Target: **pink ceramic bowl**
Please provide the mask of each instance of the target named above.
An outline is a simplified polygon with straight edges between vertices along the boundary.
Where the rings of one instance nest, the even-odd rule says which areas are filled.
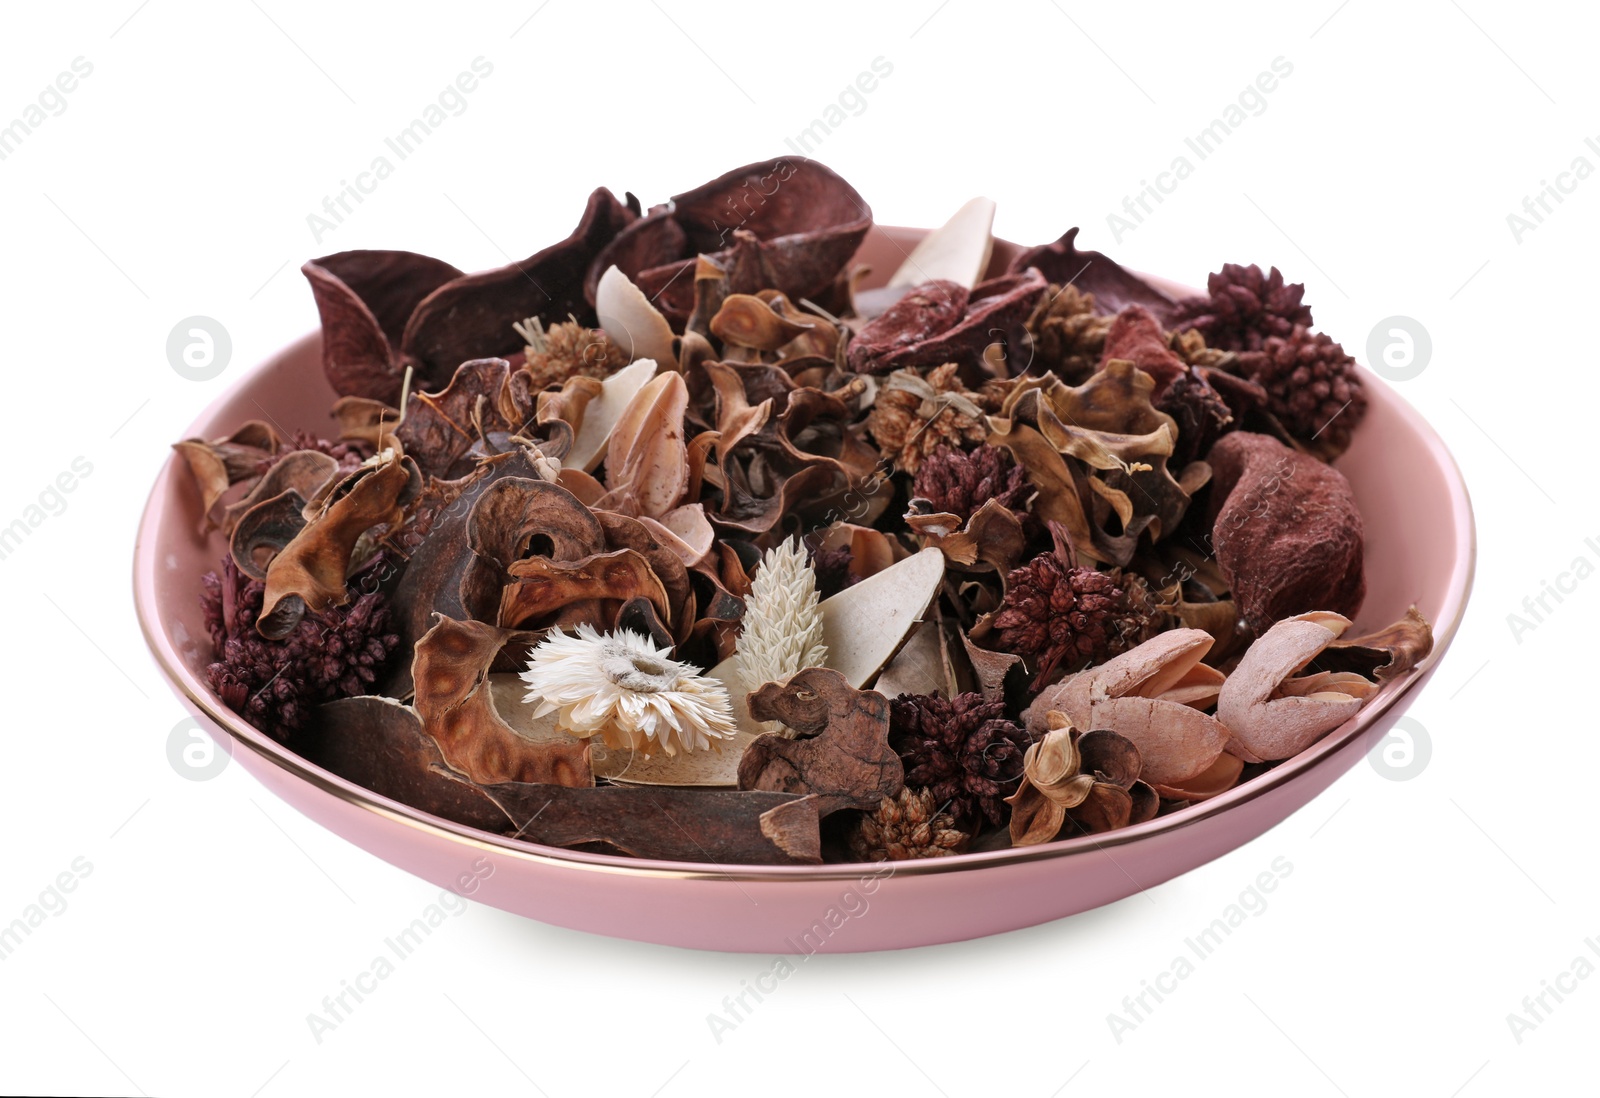
[[[202,679],[211,652],[198,601],[200,574],[215,567],[222,543],[197,536],[198,497],[179,461],[170,458],[155,483],[139,529],[134,568],[136,609],[148,644],[171,686],[206,729],[231,749],[232,757],[283,800],[345,839],[441,887],[451,887],[483,857],[495,866],[474,894],[482,902],[549,923],[632,939],[713,950],[776,953],[851,952],[950,942],[1020,928],[1084,911],[1169,880],[1259,836],[1313,799],[1380,741],[1435,670],[1459,627],[1472,581],[1476,546],[1468,493],[1452,457],[1434,431],[1382,381],[1367,373],[1371,411],[1339,466],[1354,486],[1366,523],[1368,595],[1355,632],[1389,624],[1414,602],[1435,627],[1436,646],[1416,671],[1384,686],[1356,717],[1292,760],[1214,799],[1121,831],[1030,847],[897,864],[767,867],[651,861],[575,852],[511,840],[450,823],[366,790],[299,758],[225,708]],[[320,368],[320,338],[312,333],[256,368],[208,407],[189,429],[188,437],[221,437],[246,419],[266,417],[286,427],[325,430],[333,397]],[[882,275],[894,270],[924,230],[878,228],[865,240],[860,257]],[[995,270],[1014,254],[1011,245],[996,244]]]

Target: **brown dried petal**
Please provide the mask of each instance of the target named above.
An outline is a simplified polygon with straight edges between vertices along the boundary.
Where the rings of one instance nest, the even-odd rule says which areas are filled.
[[[1312,665],[1317,670],[1352,671],[1385,683],[1413,668],[1432,651],[1433,639],[1430,625],[1413,604],[1400,620],[1375,632],[1354,638],[1341,638],[1332,643],[1317,656]]]
[[[173,448],[184,460],[201,492],[202,500],[201,534],[207,533],[215,525],[213,512],[216,504],[232,485],[259,475],[262,464],[274,458],[282,443],[277,433],[264,422],[251,420],[226,438],[216,440],[190,439],[174,444]]]
[[[1079,249],[1075,242],[1079,229],[1074,226],[1055,242],[1023,250],[1014,257],[1008,268],[1013,273],[1036,267],[1051,283],[1075,285],[1082,292],[1093,295],[1096,307],[1101,312],[1114,314],[1131,304],[1143,305],[1164,326],[1169,326],[1176,302],[1172,297],[1101,253]]]
[[[636,209],[620,204],[608,189],[599,188],[590,195],[582,219],[569,237],[518,263],[456,279],[436,289],[416,306],[405,328],[400,347],[405,360],[418,366],[418,385],[436,386],[445,382],[461,362],[489,356],[508,357],[522,350],[525,342],[512,326],[531,316],[560,321],[573,317],[580,324],[593,327],[597,322],[582,289],[588,264],[617,233],[637,217]]]
[[[694,307],[696,255],[705,254],[728,272],[730,292],[751,293],[774,288],[792,299],[815,298],[828,289],[856,251],[871,225],[871,210],[852,186],[820,163],[803,158],[787,157],[744,166],[670,200],[670,206],[628,228],[590,264],[591,285],[597,284],[599,272],[613,263],[634,280],[676,325],[682,325]]]
[[[542,480],[508,476],[488,484],[467,512],[464,538],[471,555],[459,579],[460,605],[466,615],[481,621],[495,621],[500,608],[503,587],[511,580],[510,567],[528,557],[548,557],[558,561],[576,561],[600,552],[605,546],[604,530],[591,511],[566,489]]]
[[[405,370],[398,351],[406,324],[416,306],[434,290],[462,276],[462,271],[442,261],[409,251],[346,251],[309,261],[301,269],[311,286],[322,323],[323,370],[336,393],[392,404],[398,403]]]
[[[765,352],[774,352],[817,326],[784,316],[759,297],[745,294],[729,294],[709,323],[711,333],[726,346],[749,348]]]
[[[304,500],[316,497],[329,480],[338,474],[340,466],[339,460],[320,450],[300,450],[289,453],[275,463],[240,500],[223,508],[221,527],[225,535],[231,535],[240,518],[259,503],[292,489]]]

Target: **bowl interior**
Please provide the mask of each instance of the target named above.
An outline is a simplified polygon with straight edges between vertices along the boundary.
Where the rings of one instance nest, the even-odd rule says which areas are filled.
[[[1474,544],[1470,502],[1453,459],[1432,429],[1378,377],[1365,373],[1371,406],[1349,452],[1336,463],[1355,491],[1365,524],[1367,597],[1355,624],[1358,633],[1396,621],[1414,603],[1435,627],[1435,649],[1416,672],[1388,685],[1353,721],[1267,774],[1215,799],[1126,830],[1119,842],[1183,823],[1185,817],[1222,811],[1261,781],[1287,779],[1323,761],[1344,746],[1437,662],[1458,626],[1471,584]],[[209,720],[263,759],[310,779],[325,789],[385,814],[521,852],[575,862],[602,863],[620,868],[686,870],[686,865],[563,851],[471,832],[358,788],[300,759],[229,712],[205,684],[204,667],[213,657],[199,602],[200,575],[216,568],[224,547],[219,536],[200,534],[200,500],[187,472],[174,455],[159,473],[140,529],[135,562],[135,601],[151,649],[176,690]],[[320,368],[320,337],[313,332],[262,363],[233,385],[195,420],[186,437],[218,438],[229,434],[247,419],[265,420],[286,436],[298,428],[327,435],[333,428],[328,411],[335,397]],[[883,283],[925,231],[878,227],[867,239],[858,258],[874,269],[866,284]],[[781,876],[832,873],[836,866],[812,867],[745,867],[752,876]],[[990,862],[1026,852],[998,851],[935,861]],[[999,269],[1014,251],[1014,246],[998,241],[991,269]],[[1050,845],[1064,854],[1090,840],[1073,840]],[[1174,283],[1161,283],[1172,292],[1188,292]],[[725,876],[723,867],[703,867]]]

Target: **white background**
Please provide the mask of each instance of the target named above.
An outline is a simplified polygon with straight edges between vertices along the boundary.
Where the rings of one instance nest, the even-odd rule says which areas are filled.
[[[1519,243],[1505,217],[1600,137],[1591,26],[1567,4],[1403,3],[1094,5],[1081,2],[751,5],[521,3],[349,6],[288,0],[9,6],[0,48],[0,122],[15,116],[80,55],[94,71],[0,166],[5,386],[0,526],[15,518],[79,455],[94,471],[0,568],[6,618],[2,924],[81,856],[93,867],[58,913],[0,964],[0,1092],[201,1095],[376,1093],[1048,1095],[1146,1093],[1486,1095],[1544,1091],[1591,1073],[1600,979],[1589,979],[1518,1043],[1506,1019],[1600,936],[1590,781],[1600,763],[1592,694],[1600,578],[1585,580],[1535,629],[1514,636],[1506,618],[1600,539],[1591,441],[1599,399],[1593,318],[1600,179],[1588,179]],[[320,1044],[305,1021],[438,892],[309,824],[232,765],[211,782],[186,781],[167,761],[166,736],[183,714],[144,652],[128,598],[132,534],[148,484],[189,421],[253,363],[317,323],[299,263],[335,249],[393,246],[439,255],[468,270],[501,264],[566,235],[595,184],[656,202],[742,163],[776,155],[880,55],[894,71],[816,152],[863,192],[884,224],[934,224],[979,192],[999,201],[998,233],[1031,244],[1082,223],[1084,242],[1134,266],[1196,283],[1223,261],[1274,263],[1305,283],[1319,323],[1360,357],[1378,319],[1406,314],[1432,333],[1433,361],[1402,389],[1454,448],[1474,494],[1481,540],[1477,585],[1464,630],[1413,715],[1428,731],[1433,757],[1415,780],[1390,782],[1365,762],[1272,833],[1182,878],[1087,915],[982,941],[892,954],[812,958],[719,1044],[705,1018],[773,959],[650,947],[546,927],[476,904],[448,923]],[[305,219],[479,55],[494,73],[345,223],[317,243]],[[1280,55],[1294,73],[1145,223],[1116,243],[1105,219]],[[1119,1044],[1106,1021],[1279,856],[1294,870],[1248,923]],[[210,383],[180,378],[165,358],[168,330],[193,313],[218,318],[233,336],[233,364]]]

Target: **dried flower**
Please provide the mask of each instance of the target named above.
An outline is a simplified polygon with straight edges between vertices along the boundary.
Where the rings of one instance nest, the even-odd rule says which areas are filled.
[[[1208,382],[1203,373],[1191,367],[1168,386],[1154,405],[1155,409],[1172,417],[1177,426],[1178,432],[1169,464],[1180,469],[1209,452],[1212,444],[1234,424],[1232,412],[1225,400]]]
[[[982,442],[988,434],[980,395],[968,392],[956,376],[957,364],[950,362],[931,371],[925,379],[914,370],[900,370],[891,375],[880,389],[866,426],[885,458],[893,460],[901,470],[914,474],[927,456],[944,445],[959,448],[962,443]]]
[[[802,668],[823,665],[827,657],[815,575],[808,562],[806,550],[798,539],[790,539],[765,553],[752,582],[737,643],[736,658],[740,676],[747,690],[753,692],[767,682],[784,681]],[[794,733],[771,721],[762,731],[782,732],[792,738]]]
[[[1049,731],[1026,750],[1024,775],[1017,792],[1006,800],[1012,807],[1010,830],[1014,846],[1034,845],[1056,839],[1069,819],[1078,831],[1092,835],[1152,819],[1160,806],[1157,791],[1139,779],[1142,763],[1138,748],[1128,739],[1108,729],[1079,733],[1062,713],[1053,710],[1047,714]]]
[[[242,576],[231,557],[224,557],[220,576],[214,571],[203,576],[202,607],[217,659],[206,667],[206,679],[227,706],[279,740],[307,726],[315,707],[324,702],[373,692],[379,674],[400,644],[400,637],[388,631],[390,619],[387,597],[381,590],[368,591],[344,606],[334,607],[320,617],[305,616],[285,638],[270,641],[255,629],[264,598],[265,583]],[[351,582],[359,588],[361,576],[380,574],[384,555],[378,553]]]
[[[1214,272],[1208,278],[1208,295],[1186,299],[1178,304],[1173,327],[1201,331],[1210,347],[1235,351],[1259,350],[1268,337],[1287,337],[1295,326],[1312,326],[1311,308],[1303,304],[1304,285],[1299,283],[1288,284],[1275,266],[1265,275],[1258,265],[1225,264],[1220,272]]]
[[[897,798],[884,797],[876,811],[864,814],[846,839],[852,859],[865,862],[898,861],[945,856],[961,852],[970,840],[970,836],[956,827],[952,815],[938,809],[938,802],[931,790],[903,788]]]
[[[1072,384],[1078,384],[1087,379],[1098,367],[1113,316],[1096,314],[1094,295],[1067,283],[1064,287],[1051,284],[1027,321],[1027,328],[1034,338],[1034,358],[1029,370],[1033,373],[1053,372]]]
[[[1169,333],[1169,347],[1187,365],[1217,369],[1230,369],[1236,357],[1235,352],[1209,346],[1202,332],[1193,329]]]
[[[529,688],[524,701],[538,704],[534,718],[558,711],[558,724],[581,739],[599,735],[608,747],[648,753],[659,748],[669,755],[707,749],[736,733],[726,689],[720,682],[668,657],[669,648],[657,648],[648,638],[626,629],[603,635],[587,624],[578,624],[574,636],[557,627],[532,652],[522,678]]]
[[[972,828],[986,821],[997,826],[1004,822],[1007,810],[1002,799],[1020,777],[1029,736],[1021,726],[1005,718],[1005,703],[1000,698],[989,702],[979,693],[967,693],[948,698],[938,693],[923,695],[902,694],[890,704],[890,741],[905,765],[905,784],[915,789],[927,789],[940,804],[947,804],[957,827]]]
[[[985,443],[969,453],[946,445],[925,458],[914,477],[912,496],[930,501],[935,512],[955,514],[964,522],[989,499],[996,499],[1005,507],[1020,513],[1029,490],[1024,471],[1007,452]]]
[[[1143,580],[1135,575],[1078,566],[1058,547],[1009,573],[1002,605],[992,620],[999,649],[1027,658],[1035,669],[1034,690],[1042,689],[1062,670],[1068,671],[1105,660],[1142,642],[1154,630],[1157,614]]]
[[[536,392],[576,376],[603,379],[629,363],[629,355],[602,330],[587,328],[574,320],[558,323],[546,329],[538,317],[531,317],[512,326],[526,341],[524,370],[530,375],[530,389]]]
[[[1327,335],[1298,326],[1285,338],[1267,338],[1259,351],[1244,352],[1238,356],[1238,372],[1267,389],[1268,409],[1292,435],[1331,457],[1347,450],[1352,433],[1366,413],[1367,399],[1354,359]]]

